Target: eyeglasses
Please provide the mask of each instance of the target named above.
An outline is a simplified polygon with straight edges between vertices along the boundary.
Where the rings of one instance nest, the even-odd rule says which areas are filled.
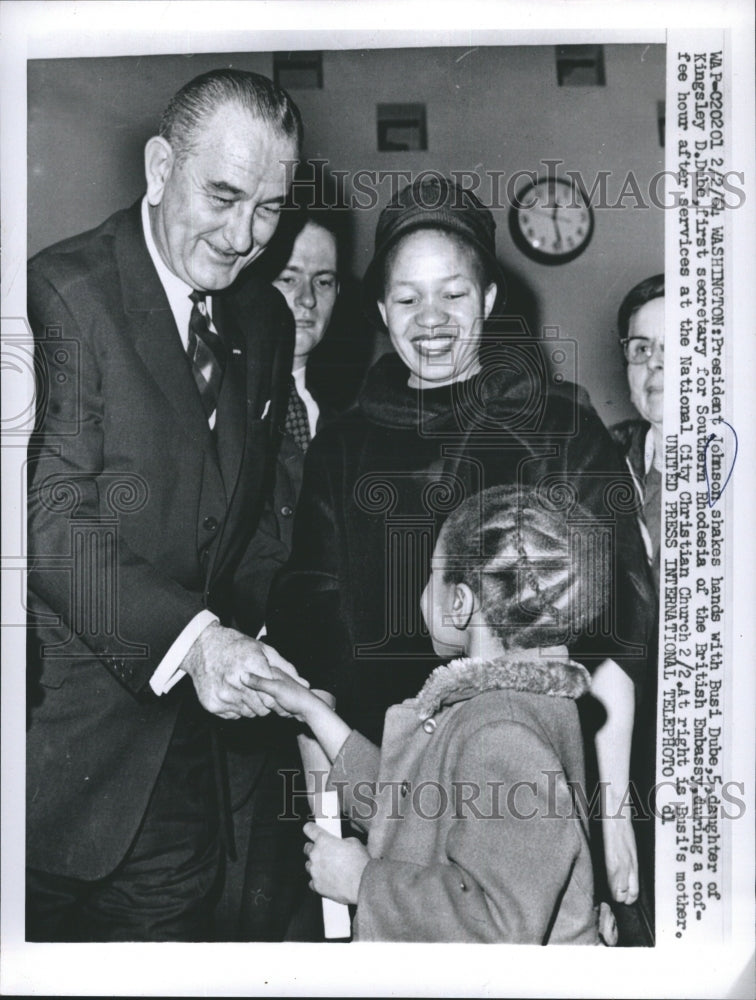
[[[659,349],[660,355],[663,361],[664,355],[664,343],[659,341],[649,339],[640,337],[624,338],[620,342],[622,346],[626,360],[630,364],[637,365],[646,363],[652,359],[657,348]]]

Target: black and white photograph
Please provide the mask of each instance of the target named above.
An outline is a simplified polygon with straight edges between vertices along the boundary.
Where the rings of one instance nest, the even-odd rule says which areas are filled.
[[[745,500],[753,477],[754,252],[753,13],[748,4],[547,4],[305,3],[140,3],[7,3],[2,83],[3,623],[2,992],[65,995],[751,996],[754,952],[753,541]]]

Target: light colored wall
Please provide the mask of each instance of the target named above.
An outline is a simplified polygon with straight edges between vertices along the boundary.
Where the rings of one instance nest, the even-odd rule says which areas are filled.
[[[609,170],[609,202],[616,202],[628,173],[632,172],[645,196],[652,177],[663,168],[663,150],[658,141],[657,102],[664,98],[665,50],[661,45],[605,46],[606,87],[558,88],[553,46],[472,49],[446,48],[323,52],[324,89],[291,91],[306,120],[305,156],[327,160],[334,170],[363,170],[475,170],[485,178],[478,193],[488,198],[487,171],[544,170],[543,159],[561,159],[564,169],[579,170],[590,186],[598,171]],[[39,61],[29,63],[29,252],[90,227],[138,197],[143,189],[142,148],[170,94],[194,75],[222,64],[272,74],[271,53]],[[633,414],[613,333],[616,310],[623,295],[636,282],[663,269],[663,210],[639,207],[630,195],[621,208],[597,208],[594,236],[586,252],[570,264],[550,268],[527,260],[513,245],[507,226],[507,208],[495,209],[499,258],[536,301],[540,324],[559,328],[561,335],[577,341],[578,376],[607,424]],[[425,102],[430,147],[424,152],[376,152],[376,103]],[[354,273],[361,276],[369,260],[378,212],[390,195],[390,180],[378,186],[379,204],[354,212]]]

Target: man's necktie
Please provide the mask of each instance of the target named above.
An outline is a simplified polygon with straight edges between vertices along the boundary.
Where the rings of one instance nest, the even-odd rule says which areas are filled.
[[[189,296],[193,304],[189,324],[187,352],[208,422],[216,409],[226,361],[226,349],[220,337],[209,325],[204,294],[194,291]]]
[[[297,444],[303,452],[307,450],[311,437],[307,412],[305,404],[297,392],[294,378],[291,376],[289,386],[289,396],[285,424],[285,432],[294,437]]]

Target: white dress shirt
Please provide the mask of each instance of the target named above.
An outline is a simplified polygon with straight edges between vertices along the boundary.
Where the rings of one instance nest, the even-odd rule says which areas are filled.
[[[306,367],[302,366],[291,373],[294,379],[296,391],[302,400],[306,409],[311,438],[315,436],[319,414],[319,407],[305,385]]]

